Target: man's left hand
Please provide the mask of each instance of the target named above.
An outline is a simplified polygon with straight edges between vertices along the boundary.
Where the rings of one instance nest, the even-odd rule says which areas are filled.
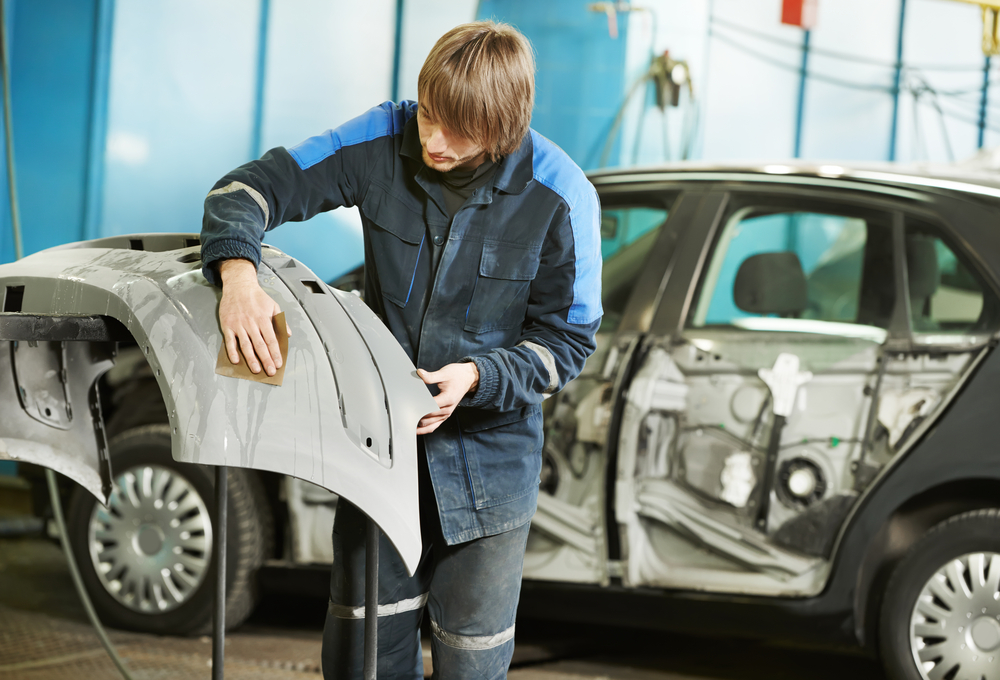
[[[429,372],[422,369],[417,369],[419,377],[427,384],[437,384],[440,393],[434,397],[439,409],[426,415],[419,421],[416,432],[418,435],[427,434],[437,429],[452,413],[463,398],[470,392],[474,391],[478,385],[479,377],[478,370],[474,362],[448,364],[437,371]]]

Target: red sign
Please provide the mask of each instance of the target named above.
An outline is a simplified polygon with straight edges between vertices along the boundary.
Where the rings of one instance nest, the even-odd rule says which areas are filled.
[[[816,23],[817,8],[818,0],[782,0],[782,12],[781,23],[800,27],[807,30],[813,29]]]

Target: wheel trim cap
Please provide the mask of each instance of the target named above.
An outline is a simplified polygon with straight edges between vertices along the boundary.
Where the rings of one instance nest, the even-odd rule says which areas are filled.
[[[94,506],[89,523],[88,548],[97,578],[114,600],[132,611],[151,614],[168,612],[184,604],[204,581],[209,564],[212,544],[212,527],[206,504],[196,489],[182,476],[167,468],[152,465],[130,468],[117,477],[108,507]]]
[[[1000,553],[970,553],[950,561],[937,570],[925,583],[918,596],[911,615],[909,634],[910,646],[916,666],[923,680],[939,680],[946,676],[1000,679]]]

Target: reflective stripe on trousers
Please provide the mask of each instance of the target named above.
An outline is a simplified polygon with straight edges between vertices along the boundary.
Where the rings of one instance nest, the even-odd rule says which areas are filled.
[[[424,676],[419,634],[424,604],[429,610],[433,635],[431,642],[435,678],[439,680],[505,679],[514,646],[514,621],[519,595],[524,552],[529,524],[500,534],[448,547],[436,521],[436,507],[432,506],[433,514],[421,507],[425,551],[414,577],[410,577],[396,551],[384,536],[380,537],[378,647],[379,655],[377,677],[381,680],[416,680]],[[331,576],[331,598],[324,631],[323,668],[325,680],[362,679],[364,642],[365,539],[367,518],[342,497],[338,505],[334,529],[334,564]]]

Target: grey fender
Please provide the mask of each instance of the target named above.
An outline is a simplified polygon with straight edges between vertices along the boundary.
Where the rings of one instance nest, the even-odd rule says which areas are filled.
[[[276,249],[265,246],[257,280],[279,305],[292,332],[282,387],[216,375],[215,368],[222,337],[216,314],[221,292],[202,276],[197,234],[158,234],[115,237],[60,246],[0,267],[0,290],[4,311],[0,318],[0,379],[0,458],[27,461],[57,470],[106,502],[110,487],[95,381],[113,365],[113,343],[101,342],[127,330],[146,354],[165,401],[172,431],[172,454],[176,461],[273,471],[306,480],[341,495],[370,516],[390,539],[412,574],[421,553],[417,482],[416,423],[437,406],[406,355],[379,319],[354,295],[329,288],[305,266]]]

